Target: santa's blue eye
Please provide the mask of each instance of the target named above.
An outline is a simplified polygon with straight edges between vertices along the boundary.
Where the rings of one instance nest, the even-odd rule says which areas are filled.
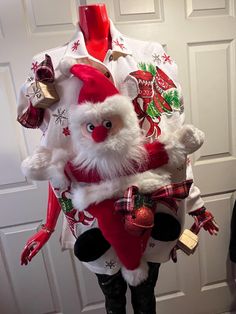
[[[88,123],[86,126],[88,132],[91,133],[93,132],[91,131],[93,131],[95,127],[92,123]]]
[[[112,126],[112,122],[109,120],[104,120],[103,122],[103,126],[107,128],[108,129],[110,129]]]

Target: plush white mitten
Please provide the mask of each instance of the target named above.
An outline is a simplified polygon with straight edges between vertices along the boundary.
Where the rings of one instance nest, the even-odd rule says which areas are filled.
[[[68,158],[67,152],[61,149],[54,149],[52,150],[42,146],[38,147],[33,154],[34,155],[29,156],[22,162],[21,167],[23,174],[28,178],[35,180],[41,181],[46,180],[50,180],[53,187],[62,188],[68,188],[69,182],[64,173],[64,168]]]
[[[205,137],[204,133],[200,130],[192,125],[185,125],[180,129],[178,130],[174,133],[178,140],[185,148],[187,154],[191,154],[193,153],[201,147],[204,141]]]
[[[160,142],[165,145],[165,149],[168,155],[169,159],[168,165],[171,167],[177,167],[185,163],[187,155],[191,154],[198,150],[202,145],[204,141],[205,136],[203,132],[197,128],[192,125],[185,125],[180,128],[175,131],[176,132],[164,134],[159,137]]]

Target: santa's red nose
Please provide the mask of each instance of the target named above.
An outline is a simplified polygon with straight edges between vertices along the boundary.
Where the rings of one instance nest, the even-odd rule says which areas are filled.
[[[105,140],[108,134],[108,129],[106,128],[102,125],[95,127],[92,133],[92,137],[95,142],[101,142]]]

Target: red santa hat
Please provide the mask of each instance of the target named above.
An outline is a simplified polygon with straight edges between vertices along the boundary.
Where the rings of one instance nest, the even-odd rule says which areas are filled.
[[[107,97],[113,96],[119,94],[119,92],[112,82],[103,74],[98,70],[89,65],[83,64],[76,64],[71,67],[70,72],[84,83],[80,91],[78,102],[80,104],[86,102],[96,103],[100,103],[104,102]]]

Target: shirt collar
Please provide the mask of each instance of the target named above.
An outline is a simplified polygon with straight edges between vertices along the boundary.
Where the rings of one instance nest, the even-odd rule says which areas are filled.
[[[110,19],[110,32],[112,40],[112,51],[116,51],[121,52],[127,54],[131,54],[131,50],[129,48],[126,40],[124,35],[119,32],[115,27],[112,21]]]
[[[79,26],[77,26],[77,29],[74,35],[68,44],[65,52],[65,56],[70,57],[76,58],[87,57],[94,59],[94,57],[90,56],[86,48],[84,37],[82,32]],[[124,36],[116,29],[112,21],[110,19],[110,32],[111,36],[112,52],[120,52],[123,54],[131,54],[131,52],[128,46]]]

